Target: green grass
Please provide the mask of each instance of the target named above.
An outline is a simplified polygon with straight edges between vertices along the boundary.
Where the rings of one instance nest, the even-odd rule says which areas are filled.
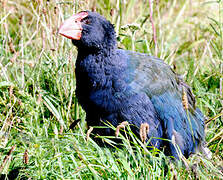
[[[176,0],[154,1],[153,8],[153,20],[155,24],[157,37],[157,45],[153,41],[153,34],[149,17],[149,1],[123,0],[73,1],[37,1],[2,0],[0,6],[0,133],[0,173],[7,174],[19,166],[20,172],[18,178],[45,179],[155,179],[219,179],[223,178],[222,166],[223,162],[223,123],[222,114],[223,94],[222,90],[223,52],[222,15],[223,1],[212,1],[206,2],[197,0],[191,1]],[[206,123],[206,136],[207,144],[213,155],[212,160],[207,160],[198,154],[188,160],[189,165],[198,166],[195,172],[192,167],[188,170],[180,163],[170,163],[169,159],[156,149],[148,151],[145,147],[129,130],[129,136],[133,136],[131,145],[125,136],[119,137],[124,140],[123,148],[116,148],[112,149],[99,147],[92,139],[86,140],[87,127],[85,121],[85,113],[78,104],[75,95],[75,68],[76,50],[70,41],[58,35],[57,30],[63,20],[75,12],[95,8],[115,25],[118,35],[119,47],[155,55],[163,59],[175,69],[192,88],[197,100],[197,105],[208,118],[212,118]],[[73,130],[69,130],[70,124],[81,117],[81,120]],[[24,150],[28,150],[28,162],[24,163]],[[112,143],[112,137],[102,137],[105,141]],[[14,145],[14,150],[6,160],[5,157]],[[109,15],[113,8],[113,16]]]

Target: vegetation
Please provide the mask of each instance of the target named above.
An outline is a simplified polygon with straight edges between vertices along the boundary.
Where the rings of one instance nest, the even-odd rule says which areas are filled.
[[[0,174],[7,174],[11,177],[19,171],[18,179],[147,179],[223,179],[223,116],[222,112],[223,98],[223,23],[223,4],[221,0],[216,1],[192,0],[185,1],[181,0],[146,1],[142,0],[94,0],[90,1],[78,0],[59,1],[55,0],[32,0],[28,1],[10,0],[0,0],[0,10],[0,138]],[[206,126],[206,135],[207,145],[213,154],[212,160],[207,160],[198,153],[187,160],[189,168],[185,167],[181,161],[173,162],[161,152],[156,149],[149,150],[128,130],[129,136],[119,135],[123,142],[123,147],[109,148],[99,147],[92,139],[86,140],[86,133],[88,129],[85,122],[85,113],[78,104],[75,95],[75,68],[76,50],[70,41],[57,34],[58,27],[68,17],[75,12],[88,9],[95,9],[115,24],[120,48],[130,49],[158,56],[173,67],[177,73],[181,74],[186,82],[192,87],[197,99],[197,105],[207,117]],[[68,127],[79,118],[81,119],[72,130]],[[112,144],[112,137],[100,137]],[[127,139],[132,136],[132,143]],[[152,27],[151,22],[154,23],[155,31]]]

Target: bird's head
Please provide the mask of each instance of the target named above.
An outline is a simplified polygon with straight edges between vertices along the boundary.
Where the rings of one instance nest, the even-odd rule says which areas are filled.
[[[78,49],[90,50],[99,51],[97,50],[107,49],[111,48],[116,47],[116,37],[114,28],[112,24],[102,16],[95,12],[86,11],[82,11],[74,15],[69,18],[63,23],[59,29],[59,34],[60,34],[70,39],[72,39],[73,44],[78,47]]]

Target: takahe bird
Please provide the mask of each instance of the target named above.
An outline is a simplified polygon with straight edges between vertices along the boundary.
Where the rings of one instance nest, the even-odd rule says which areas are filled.
[[[186,158],[192,153],[194,153],[196,148],[201,146],[204,141],[204,117],[200,110],[195,107],[195,100],[190,88],[182,81],[164,61],[155,57],[146,54],[120,49],[117,48],[116,34],[113,25],[102,16],[95,12],[86,11],[82,11],[68,18],[61,26],[58,33],[70,39],[71,39],[73,44],[78,48],[78,54],[76,62],[76,96],[80,104],[86,112],[86,121],[89,126],[100,126],[105,124],[102,122],[108,122],[117,127],[121,122],[126,121],[132,125],[133,130],[139,137],[139,128],[143,123],[148,125],[147,138],[153,146],[160,148],[166,144],[169,154],[179,159],[179,153],[177,149],[180,149],[182,153]],[[109,128],[104,129],[97,129],[94,132],[100,135],[114,135],[114,131]],[[182,99],[188,100],[184,106]],[[170,140],[165,142],[163,138]]]

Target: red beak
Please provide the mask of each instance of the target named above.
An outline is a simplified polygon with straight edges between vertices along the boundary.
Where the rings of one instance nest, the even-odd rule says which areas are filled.
[[[81,12],[79,13],[78,13],[65,20],[63,24],[60,26],[59,30],[59,34],[61,34],[61,35],[66,37],[70,39],[79,40],[80,40],[82,31],[81,20],[89,15],[88,14],[87,12]]]

